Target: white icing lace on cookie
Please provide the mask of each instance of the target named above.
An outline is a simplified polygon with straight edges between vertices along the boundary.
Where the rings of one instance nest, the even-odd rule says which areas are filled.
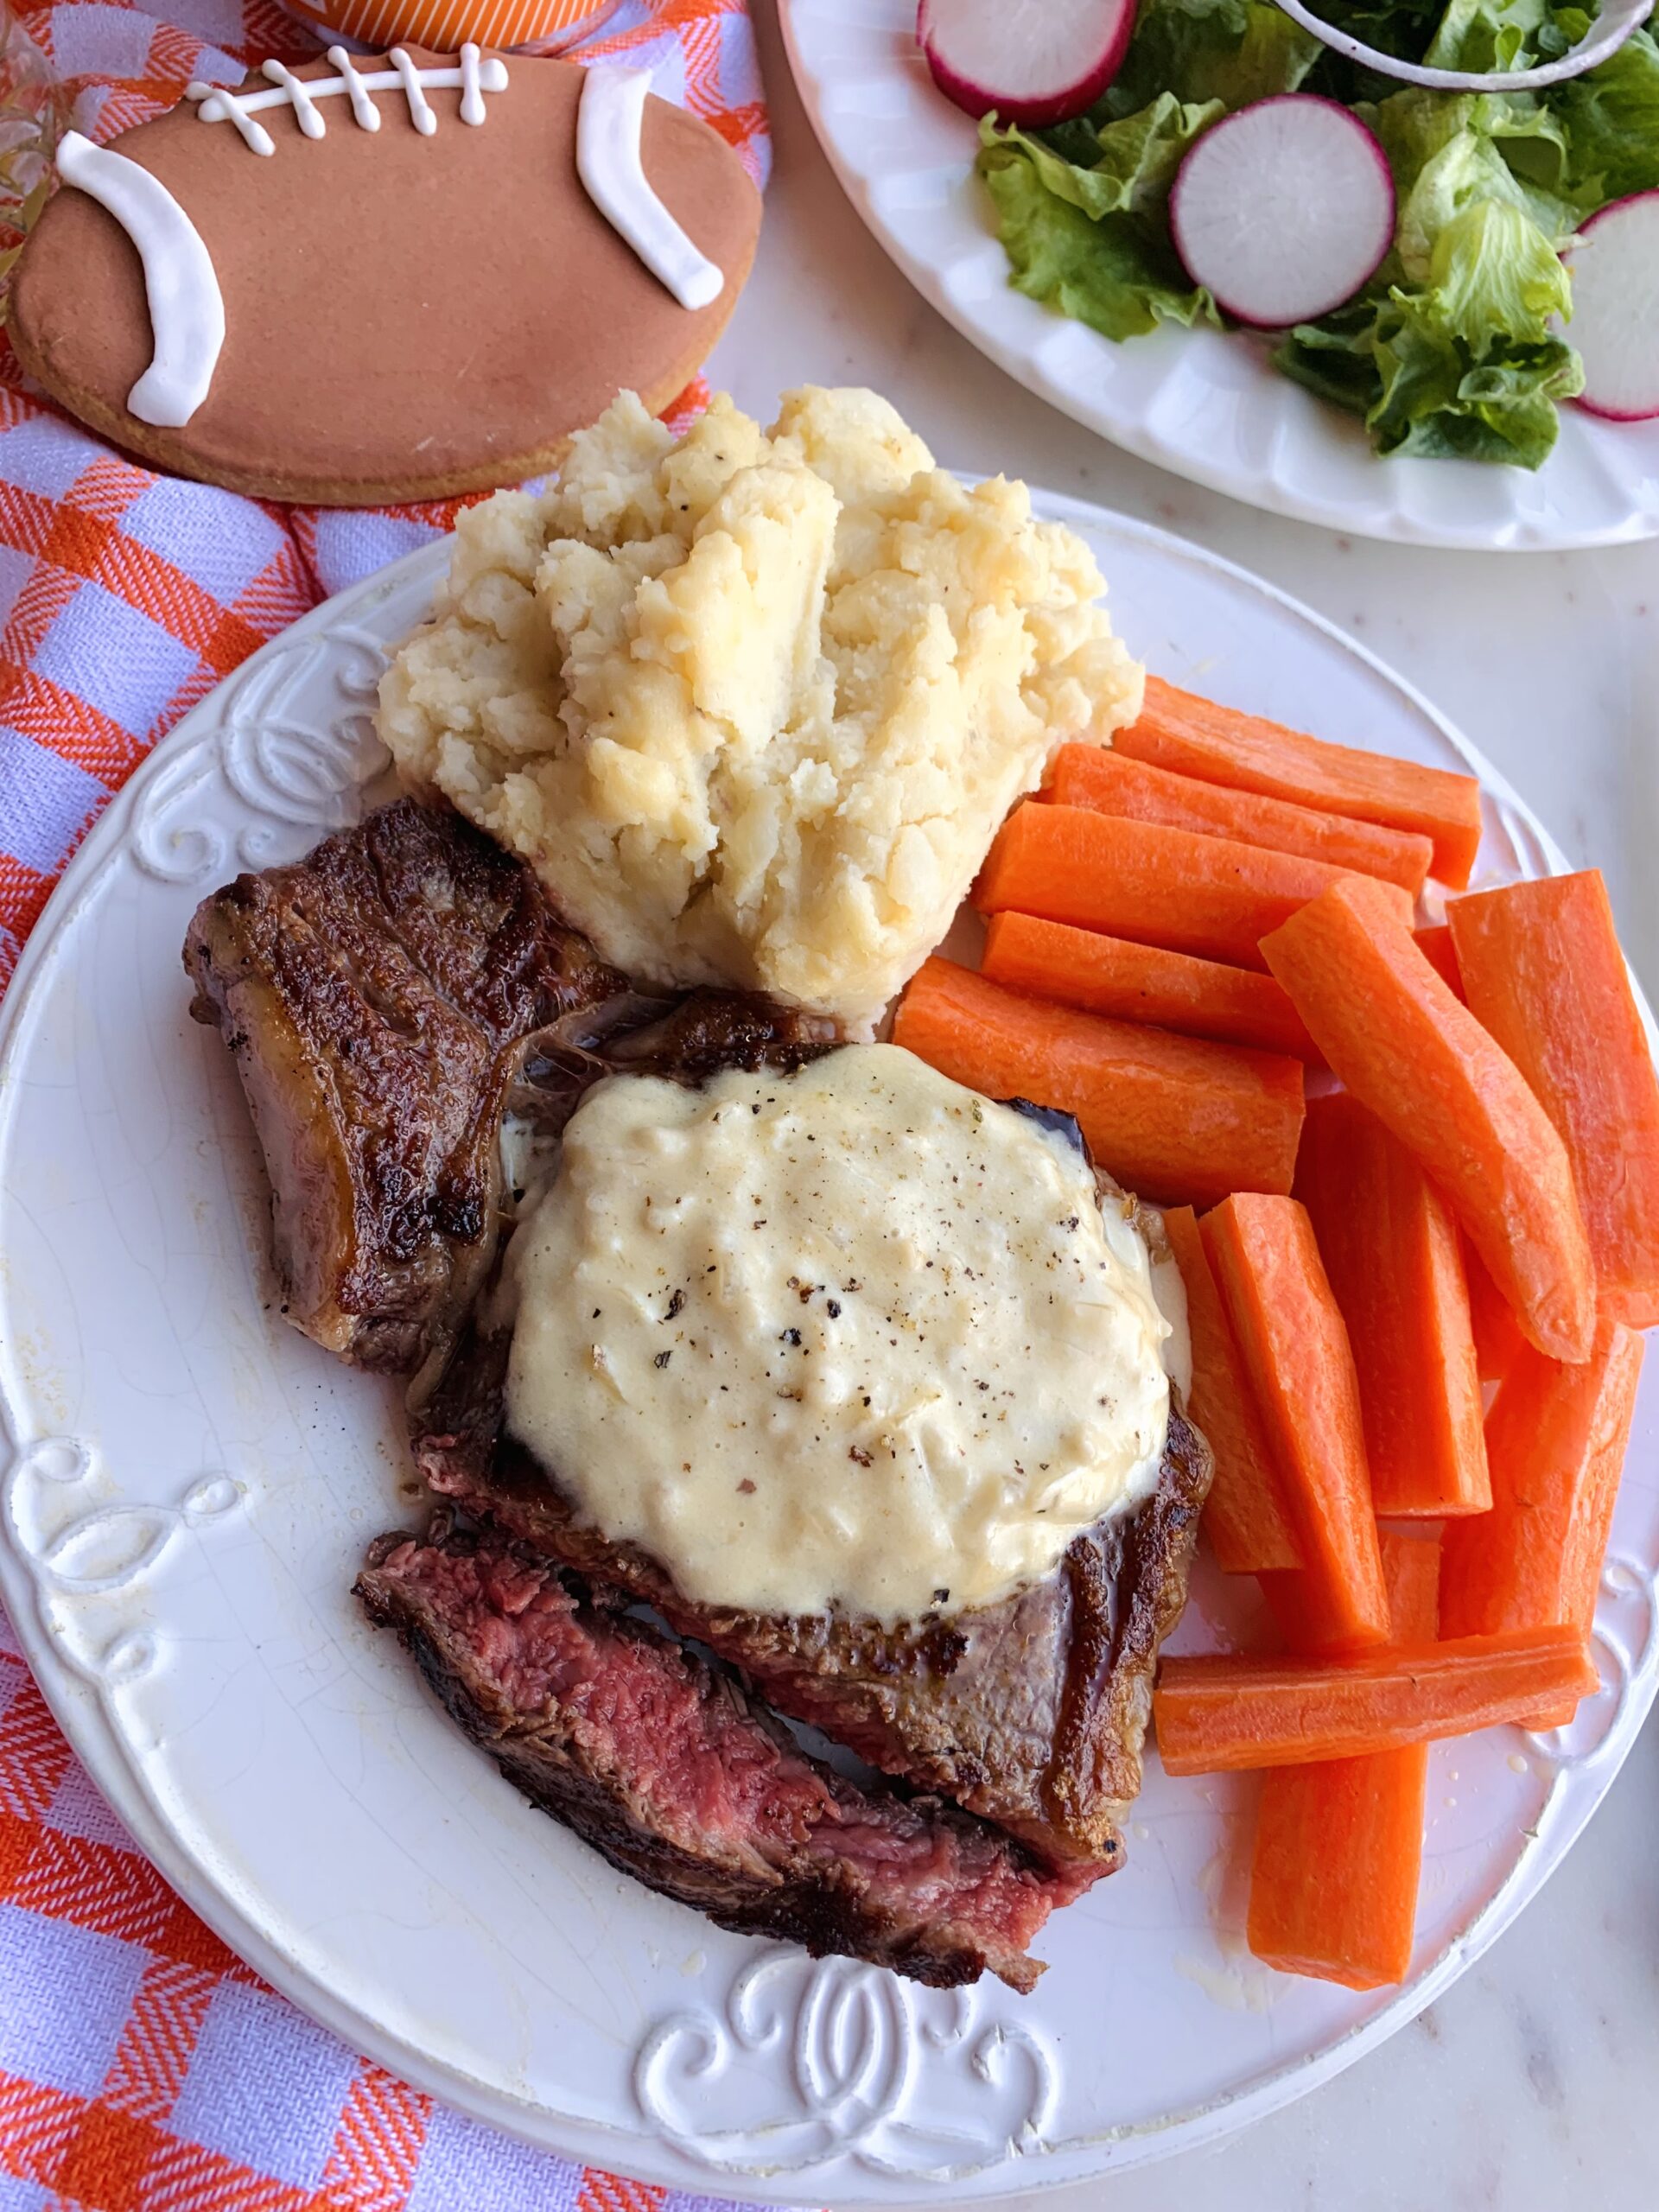
[[[273,89],[245,93],[193,79],[186,87],[186,97],[197,104],[198,118],[207,122],[231,121],[251,152],[268,156],[275,153],[275,141],[257,118],[259,112],[279,106],[291,106],[302,132],[316,139],[326,134],[326,121],[316,103],[334,96],[346,96],[356,125],[371,132],[378,130],[381,118],[371,94],[379,91],[400,91],[407,102],[410,122],[423,137],[435,133],[438,119],[426,95],[430,91],[459,89],[461,120],[472,126],[486,121],[484,93],[505,91],[510,82],[505,64],[497,57],[482,58],[475,43],[461,48],[458,65],[418,69],[404,48],[393,48],[386,57],[390,67],[365,73],[341,47],[329,48],[327,57],[336,73],[329,77],[303,80],[279,61],[265,60],[260,67]]]

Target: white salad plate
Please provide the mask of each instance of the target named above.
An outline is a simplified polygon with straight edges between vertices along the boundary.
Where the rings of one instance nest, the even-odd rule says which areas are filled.
[[[1659,1678],[1659,1364],[1644,1379],[1596,1623],[1604,1688],[1559,1737],[1497,1732],[1435,1750],[1417,1958],[1407,1987],[1366,1995],[1267,1972],[1243,1950],[1237,1880],[1252,1796],[1247,1778],[1172,1783],[1150,1756],[1123,1871],[1051,1923],[1036,1949],[1052,1962],[1036,1993],[931,1993],[869,1967],[729,1935],[626,1879],[519,1797],[443,1716],[392,1637],[368,1627],[348,1589],[369,1539],[419,1515],[393,1387],[343,1369],[282,1321],[269,1266],[267,1189],[230,1054],[190,1018],[179,949],[195,903],[236,870],[292,859],[357,811],[380,763],[367,715],[385,651],[423,615],[448,550],[434,543],[318,609],[257,654],[168,735],[92,830],[31,938],[0,1015],[0,1592],[52,1707],[99,1786],[171,1884],[254,1968],[361,2051],[461,2108],[536,2143],[663,2183],[791,2204],[961,2203],[1097,2175],[1217,2139],[1330,2078],[1454,1981],[1536,1892],[1611,1783]],[[1096,547],[1121,633],[1169,677],[1306,728],[1482,776],[1486,792],[1482,880],[1559,870],[1562,857],[1512,792],[1422,699],[1324,620],[1239,569],[1156,531],[1061,497],[1039,496]],[[1255,1584],[1199,1571],[1179,1644],[1247,1632]]]
[[[1116,444],[1179,475],[1261,508],[1337,530],[1401,543],[1470,550],[1567,549],[1643,540],[1659,534],[1659,423],[1615,423],[1564,405],[1557,447],[1540,471],[1456,461],[1380,460],[1357,420],[1292,383],[1271,365],[1265,343],[1239,333],[1169,326],[1120,345],[1012,289],[988,196],[974,173],[978,125],[937,91],[915,40],[915,0],[778,0],[788,55],[808,115],[837,177],[868,226],[922,296],[979,349],[1026,388]]]

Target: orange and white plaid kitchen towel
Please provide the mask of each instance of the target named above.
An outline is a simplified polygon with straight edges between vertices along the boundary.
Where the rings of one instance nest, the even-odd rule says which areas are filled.
[[[113,1820],[56,1728],[0,1613],[0,2212],[690,2212],[705,2203],[533,2152],[447,2111],[351,2052],[262,1984],[175,1897]],[[454,504],[359,512],[281,508],[159,474],[118,456],[31,393],[0,353],[0,990],[67,858],[114,791],[180,716],[257,646],[318,601],[450,525]],[[73,125],[100,141],[173,104],[190,77],[234,83],[257,58],[302,59],[316,43],[269,0],[169,0],[171,22],[115,0],[69,0],[16,11],[71,98]],[[589,50],[649,58],[658,88],[709,118],[763,180],[769,149],[751,29],[742,0],[626,0]]]

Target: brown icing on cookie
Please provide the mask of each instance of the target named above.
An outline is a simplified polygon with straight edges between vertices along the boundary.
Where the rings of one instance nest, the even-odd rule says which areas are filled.
[[[486,92],[482,123],[462,122],[459,87],[425,92],[436,129],[423,135],[404,90],[374,92],[379,129],[361,128],[344,93],[315,102],[326,135],[307,137],[291,102],[257,112],[274,150],[256,154],[231,119],[205,120],[189,103],[122,136],[110,148],[166,185],[207,247],[224,304],[225,337],[206,397],[182,426],[163,429],[135,418],[126,401],[149,365],[156,343],[139,251],[120,220],[84,189],[62,187],[39,219],[14,276],[10,328],[23,367],[67,407],[105,436],[168,469],[261,496],[345,505],[431,497],[511,482],[547,467],[620,389],[635,389],[653,410],[669,404],[698,369],[728,319],[753,257],[760,199],[734,152],[709,124],[664,100],[646,101],[641,143],[645,177],[673,218],[727,280],[711,305],[688,310],[651,273],[586,194],[576,174],[576,117],[585,72],[575,64],[514,56],[505,88]],[[321,58],[294,72],[304,82],[335,76]],[[410,49],[417,67],[451,67],[454,59]],[[254,75],[243,93],[274,89]]]

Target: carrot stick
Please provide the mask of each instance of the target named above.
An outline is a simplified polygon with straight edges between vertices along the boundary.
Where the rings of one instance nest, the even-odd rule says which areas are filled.
[[[1442,1567],[1442,1542],[1436,1532],[1406,1532],[1390,1529],[1379,1531],[1379,1545],[1389,1608],[1390,1641],[1397,1646],[1434,1642],[1439,1634],[1439,1599]]]
[[[1442,1632],[1457,1637],[1565,1623],[1588,1636],[1632,1418],[1643,1349],[1643,1338],[1618,1322],[1603,1320],[1590,1361],[1569,1368],[1523,1347],[1491,1407],[1486,1430],[1494,1496],[1491,1515],[1446,1531],[1441,1605]],[[1545,1711],[1530,1726],[1554,1726],[1571,1713]]]
[[[1483,1383],[1501,1383],[1526,1344],[1513,1313],[1498,1292],[1477,1250],[1465,1236],[1462,1240],[1464,1264],[1478,1376]]]
[[[1388,1634],[1388,1611],[1370,1493],[1357,1382],[1346,1331],[1327,1281],[1307,1214],[1294,1199],[1238,1193],[1204,1217],[1200,1231],[1283,1489],[1303,1566],[1297,1580],[1307,1587],[1329,1648],[1351,1649],[1382,1643]]]
[[[1300,1555],[1281,1482],[1205,1249],[1197,1218],[1190,1207],[1166,1210],[1165,1230],[1185,1286],[1193,1368],[1188,1413],[1211,1444],[1215,1471],[1202,1522],[1223,1571],[1296,1570]]]
[[[1479,786],[1476,779],[1315,739],[1266,720],[1211,703],[1148,675],[1142,712],[1135,724],[1114,735],[1116,751],[1189,776],[1431,836],[1434,846],[1433,875],[1459,889],[1468,883],[1481,834]]]
[[[1293,1059],[1182,1038],[1024,997],[936,957],[912,980],[893,1023],[893,1039],[957,1081],[995,1098],[1019,1096],[1075,1115],[1097,1164],[1129,1188],[1154,1201],[1204,1205],[1234,1189],[1288,1190],[1302,1119],[1302,1068]]]
[[[1417,944],[1448,986],[1460,1000],[1465,997],[1450,926],[1447,923],[1415,928],[1414,934]]]
[[[1188,1034],[1317,1061],[1317,1051],[1281,987],[1268,976],[1010,911],[990,917],[982,972],[1012,988],[1114,1017],[1149,1023]]]
[[[1518,1066],[1566,1144],[1589,1236],[1603,1312],[1636,1328],[1659,1323],[1659,1083],[1599,870],[1522,883],[1453,901],[1450,923],[1471,1009]]]
[[[1306,1569],[1259,1571],[1257,1579],[1284,1649],[1312,1656],[1338,1656],[1357,1648],[1343,1592],[1326,1576]]]
[[[1399,830],[1177,773],[1094,745],[1071,743],[1059,748],[1044,796],[1056,803],[1158,823],[1295,855],[1391,880],[1415,897],[1422,889],[1433,853],[1433,840],[1418,833]]]
[[[1294,1188],[1311,1217],[1325,1270],[1348,1331],[1357,1369],[1374,1510],[1379,1516],[1433,1518],[1486,1512],[1491,1501],[1483,1436],[1483,1406],[1458,1226],[1446,1200],[1414,1157],[1357,1099],[1338,1092],[1309,1102]]]
[[[1029,802],[1018,808],[1000,833],[973,893],[974,903],[987,913],[1012,909],[1220,962],[1262,969],[1259,940],[1344,874],[1321,862],[1157,824],[1119,819],[1082,809]],[[1398,887],[1357,877],[1395,902],[1402,923],[1410,919],[1410,896]]]
[[[1363,1990],[1400,1983],[1408,1974],[1414,1945],[1427,1789],[1427,1746],[1423,1744],[1352,1758],[1268,1770],[1260,1799],[1246,1928],[1248,1947],[1264,1964]]]
[[[1355,1758],[1270,1770],[1263,1776],[1250,1879],[1246,1940],[1252,1953],[1271,1967],[1363,1989],[1402,1982],[1410,1967],[1421,1865],[1428,1752],[1425,1743]],[[1392,1641],[1397,1644],[1432,1643],[1436,1632],[1439,1544],[1384,1530],[1379,1540],[1389,1602]]]
[[[1340,1082],[1387,1125],[1440,1184],[1531,1344],[1569,1362],[1588,1357],[1595,1329],[1595,1284],[1586,1236],[1565,1147],[1514,1064],[1438,975],[1369,880],[1348,876],[1265,939],[1262,950]]]
[[[1292,1765],[1356,1757],[1526,1719],[1542,1703],[1574,1699],[1594,1692],[1598,1679],[1584,1639],[1574,1627],[1561,1624],[1507,1634],[1384,1648],[1344,1660],[1228,1655],[1166,1658],[1154,1697],[1154,1714],[1164,1767],[1173,1776]]]

